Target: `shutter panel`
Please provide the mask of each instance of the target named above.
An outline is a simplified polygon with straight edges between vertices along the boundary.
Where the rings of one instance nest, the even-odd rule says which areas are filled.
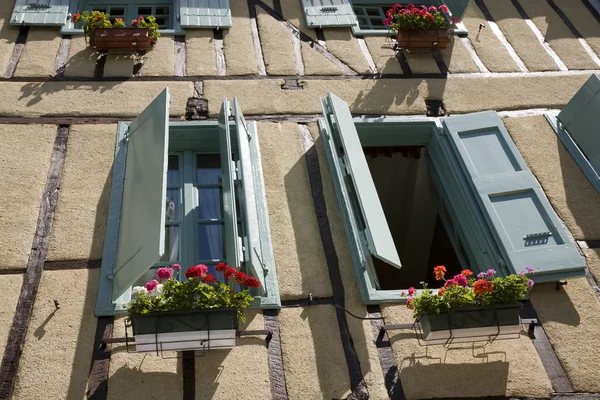
[[[232,25],[231,11],[229,5],[229,0],[180,0],[180,25],[185,28],[230,28]]]
[[[10,21],[10,25],[41,25],[62,26],[66,23],[68,18],[69,4],[70,0],[17,0]]]
[[[130,124],[127,136],[127,152],[119,233],[116,260],[116,268],[113,274],[112,301],[116,300],[124,292],[154,264],[158,261],[164,253],[165,242],[166,194],[166,181],[168,154],[169,94],[168,87]]]
[[[558,115],[558,120],[562,123],[563,127],[589,161],[597,173],[600,171],[600,132],[597,130],[600,125],[600,80],[596,75],[592,75],[561,111]]]
[[[370,251],[372,255],[379,258],[397,268],[401,268],[400,260],[381,204],[369,169],[357,131],[354,125],[349,107],[343,100],[330,93],[324,102],[327,107],[325,114],[325,121],[331,120],[328,114],[332,114],[334,118],[333,125],[337,127],[337,131],[344,151],[344,158],[346,169],[352,181],[365,225],[365,236]]]
[[[265,279],[266,273],[261,262],[262,252],[259,233],[258,212],[254,189],[254,181],[251,162],[249,142],[253,139],[248,130],[246,122],[238,102],[234,97],[232,107],[237,132],[238,150],[240,157],[240,168],[241,184],[245,208],[245,224],[247,232],[247,238],[245,239],[246,257],[245,255],[246,264],[252,276],[256,277],[261,282],[261,290],[265,290]]]
[[[352,7],[352,2],[349,0],[302,0],[307,26],[311,28],[334,27],[348,27],[357,25],[357,20]]]
[[[538,281],[546,281],[585,274],[585,263],[572,240],[551,206],[537,180],[528,168],[498,116],[494,111],[444,118],[443,124],[460,159],[467,176],[471,178],[472,188],[476,194],[481,207],[497,239],[510,271],[514,273],[526,271],[526,265],[534,268],[534,278]]]
[[[224,100],[218,119],[218,128],[222,174],[223,204],[224,221],[225,253],[226,261],[231,267],[239,268],[240,264],[238,237],[236,205],[235,200],[235,186],[234,182],[235,176],[235,165],[232,156],[231,135],[229,127],[230,107],[230,103],[226,100]]]
[[[449,0],[443,1],[439,0],[439,5],[443,4],[447,5],[453,17],[457,18],[458,20],[462,20],[467,8],[472,0]]]

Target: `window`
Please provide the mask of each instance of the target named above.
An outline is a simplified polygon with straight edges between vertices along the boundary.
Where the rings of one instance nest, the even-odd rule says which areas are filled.
[[[400,118],[358,119],[353,121],[348,105],[331,94],[322,101],[325,116],[319,123],[347,236],[363,302],[367,304],[399,300],[402,291],[423,281],[436,284],[430,272],[435,265],[445,264],[451,273],[467,267],[478,273],[493,268],[502,276],[523,271],[529,265],[535,269],[532,279],[541,282],[585,274],[585,263],[573,241],[552,209],[539,184],[525,163],[495,112],[485,112],[441,119],[440,126],[433,120],[409,121]]]
[[[108,219],[96,310],[96,315],[112,315],[124,311],[121,305],[130,299],[132,286],[141,285],[154,277],[156,268],[177,263],[182,266],[181,277],[186,269],[199,263],[206,264],[218,279],[224,277],[214,270],[217,263],[225,262],[260,280],[261,288],[253,289],[254,307],[276,307],[280,305],[267,213],[255,124],[244,119],[236,99],[232,102],[224,101],[218,122],[168,122],[168,88],[132,122],[119,124]]]
[[[163,34],[170,33],[183,34],[182,28],[203,28],[214,29],[229,28],[233,25],[228,0],[52,0],[50,5],[41,7],[35,2],[33,3],[29,0],[17,0],[10,21],[10,25],[31,25],[62,26],[61,33],[66,34],[80,34],[84,32],[71,22],[72,14],[95,10],[106,12],[114,18],[122,17],[127,24],[140,16],[155,15]]]

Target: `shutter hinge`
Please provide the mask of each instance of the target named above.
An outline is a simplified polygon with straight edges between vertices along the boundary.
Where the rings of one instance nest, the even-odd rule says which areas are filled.
[[[130,126],[126,129],[128,130],[124,133],[122,141],[126,143],[129,141],[131,135],[130,132]]]
[[[338,11],[338,7],[331,6],[333,7],[323,7],[319,10],[322,12],[327,13],[333,13]]]
[[[259,262],[263,269],[264,273],[265,277],[266,276],[268,272],[268,268],[263,261],[256,248],[257,247],[253,247],[253,249],[259,261]]]

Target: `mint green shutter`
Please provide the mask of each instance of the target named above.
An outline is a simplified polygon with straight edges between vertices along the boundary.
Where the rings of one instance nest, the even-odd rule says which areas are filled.
[[[592,75],[587,81],[567,104],[558,115],[558,119],[566,130],[597,172],[600,172],[600,135],[598,129],[600,125],[600,80],[596,75]]]
[[[262,252],[259,233],[259,219],[256,200],[249,142],[254,139],[250,133],[238,102],[234,97],[232,105],[233,113],[237,131],[238,149],[240,161],[240,173],[242,192],[244,199],[245,210],[244,214],[245,218],[246,236],[244,245],[245,249],[245,261],[251,275],[257,278],[261,284],[261,290],[265,289],[265,277],[266,273],[261,262]]]
[[[526,266],[532,266],[535,271],[533,276],[538,282],[585,274],[585,263],[576,246],[552,208],[537,180],[528,168],[497,114],[493,111],[443,118],[443,125],[461,159],[461,165],[472,182],[472,188],[477,195],[481,207],[499,243],[509,269],[513,273],[526,271]]]
[[[438,2],[441,6],[441,4],[445,4],[450,10],[452,16],[462,21],[462,19],[471,1],[472,0],[439,0]]]
[[[226,263],[233,267],[239,268],[240,264],[238,237],[238,230],[235,197],[235,186],[234,179],[236,171],[235,165],[232,157],[231,134],[229,127],[230,107],[229,101],[224,100],[218,119],[218,128],[222,174],[223,203],[224,223],[225,249]]]
[[[357,20],[352,7],[352,2],[349,0],[302,0],[302,4],[306,20],[307,26],[312,28],[333,27],[348,27],[357,25]]]
[[[16,0],[15,6],[10,21],[11,25],[40,25],[63,26],[67,21],[67,15],[69,11],[69,6],[70,0]]]
[[[168,141],[169,107],[169,92],[167,88],[132,122],[127,133],[127,152],[119,233],[116,258],[116,266],[113,272],[113,287],[111,299],[114,301],[123,293],[154,264],[164,255],[164,238]]]
[[[230,28],[232,25],[231,11],[229,5],[229,0],[180,0],[179,16],[180,20],[180,25],[185,28]]]
[[[349,107],[345,102],[330,92],[324,103],[326,107],[324,120],[328,121],[331,113],[334,118],[334,125],[337,129],[344,152],[344,161],[346,170],[352,181],[358,201],[365,226],[364,234],[371,254],[397,268],[401,268],[400,260],[381,204],[369,169],[357,131],[354,125]]]

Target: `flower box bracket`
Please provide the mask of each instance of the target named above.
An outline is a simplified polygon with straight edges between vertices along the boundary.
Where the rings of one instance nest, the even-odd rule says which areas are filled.
[[[413,330],[420,346],[425,346],[442,344],[447,347],[455,343],[475,342],[484,341],[486,345],[497,340],[519,339],[523,330],[521,325],[528,324],[528,337],[533,338],[534,327],[539,322],[535,319],[520,319],[518,312],[520,305],[512,305],[493,309],[471,309],[457,310],[452,313],[436,315],[434,321],[426,321],[427,316],[420,316],[411,324],[393,324],[383,325],[380,329],[378,341],[383,340],[385,332],[393,330]],[[435,331],[433,325],[438,325]],[[440,321],[442,325],[440,330]]]
[[[143,316],[146,321],[138,322],[138,331],[136,336],[135,317],[124,319],[125,333],[125,338],[102,339],[103,348],[108,344],[125,343],[128,353],[140,352],[145,353],[155,353],[164,359],[175,358],[182,358],[182,353],[175,356],[166,356],[164,352],[171,352],[194,351],[194,357],[201,357],[211,350],[231,349],[238,344],[238,338],[245,336],[265,336],[265,343],[268,348],[273,332],[269,330],[247,330],[241,331],[237,329],[237,317],[232,324],[231,329],[223,329],[231,326],[224,326],[222,321],[215,322],[213,316],[222,319],[224,313],[235,312],[235,310],[196,310],[192,312],[168,312],[158,316]],[[197,322],[200,318],[205,322],[205,326],[189,324],[189,321]],[[215,326],[210,326],[211,320]],[[229,325],[231,320],[224,324]],[[152,332],[147,332],[149,327]]]

